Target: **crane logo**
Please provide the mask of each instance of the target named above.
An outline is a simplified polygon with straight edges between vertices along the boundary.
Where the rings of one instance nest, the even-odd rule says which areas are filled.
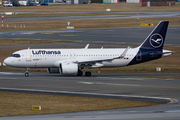
[[[159,34],[153,34],[150,38],[150,43],[152,47],[156,48],[160,47],[163,43],[163,39],[161,35]]]

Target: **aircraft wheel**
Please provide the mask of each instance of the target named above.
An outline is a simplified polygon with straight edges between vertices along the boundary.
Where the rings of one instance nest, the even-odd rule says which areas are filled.
[[[78,70],[77,76],[82,76],[83,74],[84,73],[80,70]]]
[[[25,77],[28,77],[29,75],[29,73],[25,73]]]
[[[91,76],[91,72],[87,71],[89,72],[85,72],[85,76]]]

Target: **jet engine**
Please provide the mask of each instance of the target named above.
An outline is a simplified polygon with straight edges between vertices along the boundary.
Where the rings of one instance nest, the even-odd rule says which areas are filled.
[[[61,63],[59,66],[60,74],[77,74],[78,70],[78,64],[69,62],[63,62],[65,63]]]

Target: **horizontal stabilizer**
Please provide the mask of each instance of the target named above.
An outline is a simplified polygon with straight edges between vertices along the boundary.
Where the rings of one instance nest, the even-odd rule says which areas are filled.
[[[173,54],[175,52],[165,52],[163,53],[152,53],[149,55],[160,55],[169,54]]]

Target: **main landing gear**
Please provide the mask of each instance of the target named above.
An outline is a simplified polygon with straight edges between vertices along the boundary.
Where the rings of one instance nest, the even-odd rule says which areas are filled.
[[[82,76],[83,74],[84,73],[80,70],[78,70],[77,76]]]
[[[85,74],[85,76],[91,76],[91,72],[90,71],[86,71]]]
[[[87,69],[89,68],[83,68],[86,70],[85,75],[86,76],[91,76],[91,72]]]
[[[84,73],[80,70],[78,70],[77,76],[82,76],[83,74]],[[86,71],[85,74],[85,76],[91,76],[91,72],[90,71]]]
[[[28,77],[29,75],[28,71],[29,69],[30,68],[26,68],[25,77]]]

